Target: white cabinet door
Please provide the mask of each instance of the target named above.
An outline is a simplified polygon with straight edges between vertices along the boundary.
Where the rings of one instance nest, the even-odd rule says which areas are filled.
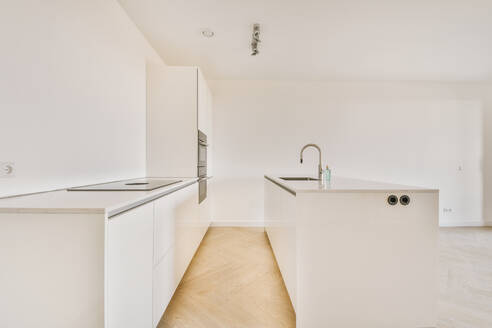
[[[152,327],[152,278],[153,256],[153,203],[149,203],[109,219],[108,226],[107,275],[107,327],[114,328],[138,328]]]
[[[198,184],[194,184],[187,188],[180,190],[175,209],[176,226],[175,243],[175,262],[176,266],[175,271],[175,276],[178,283],[182,278],[200,242],[203,235],[200,225],[198,210]]]
[[[154,234],[155,241],[154,246],[153,293],[153,323],[156,328],[176,288],[180,282],[196,251],[210,223],[210,203],[208,199],[198,205],[198,182],[155,201]]]
[[[211,208],[213,191],[212,178],[207,179],[207,196],[198,206],[199,223],[201,228],[201,239],[203,236],[206,232],[211,222]]]
[[[206,199],[202,201],[203,202],[199,204],[199,217],[200,233],[201,237],[200,240],[206,232],[210,223],[210,216],[211,202],[209,197],[206,198]]]
[[[264,206],[265,228],[274,254],[285,284],[289,294],[294,310],[298,310],[297,297],[297,254],[296,223],[296,197],[268,180],[264,180]]]
[[[197,140],[197,106],[197,67],[177,67],[148,64],[147,69],[147,175],[152,176],[164,176],[195,177],[197,173],[197,156],[198,151]]]
[[[207,135],[207,142],[209,145],[208,149],[207,164],[207,172],[208,176],[212,176],[213,174],[212,156],[213,146],[212,105],[212,95],[207,83],[199,68],[198,70],[198,129]]]
[[[175,269],[175,263],[174,248],[176,229],[176,216],[175,212],[178,201],[183,190],[180,190],[173,193],[169,194],[154,201],[154,259],[153,282],[153,326],[157,326],[174,292],[177,283],[174,275]]]
[[[214,142],[213,133],[213,99],[212,94],[209,88],[207,88],[208,94],[207,101],[208,99],[207,108],[206,121],[208,142],[209,146],[208,148],[207,167],[207,172],[208,176],[213,176],[213,161],[212,163],[213,157]]]
[[[183,67],[148,64],[147,69],[147,172],[149,176],[174,176],[191,177],[197,176],[197,128],[207,135],[208,143],[212,145],[212,95],[205,79],[199,68],[195,67]],[[212,151],[210,146],[208,153],[208,174],[212,175],[212,167],[211,163]]]
[[[169,251],[175,242],[176,207],[180,196],[183,190],[179,190],[170,194],[169,194],[154,201],[154,265],[157,265]],[[191,188],[193,187],[187,187],[184,189]]]
[[[179,283],[174,275],[175,271],[175,263],[174,248],[172,247],[157,265],[154,269],[153,286],[153,324],[156,328],[170,301],[176,288]]]
[[[153,297],[153,316],[154,326],[156,326],[161,318],[175,290],[182,278],[203,236],[204,232],[203,224],[198,209],[198,183],[191,185],[159,199],[155,201],[155,215],[154,220],[155,228],[154,235],[155,239],[154,248]]]
[[[197,100],[198,108],[197,106],[198,114],[198,129],[204,133],[208,135],[209,134],[208,127],[208,113],[209,91],[204,77],[199,68],[197,71],[198,76],[197,81],[197,91],[198,102]]]

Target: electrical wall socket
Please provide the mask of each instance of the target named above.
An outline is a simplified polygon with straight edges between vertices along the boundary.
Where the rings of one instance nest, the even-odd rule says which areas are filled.
[[[452,212],[452,208],[443,208],[443,212],[445,213],[449,213]]]
[[[15,171],[15,166],[13,162],[0,162],[0,178],[5,178],[14,177]]]

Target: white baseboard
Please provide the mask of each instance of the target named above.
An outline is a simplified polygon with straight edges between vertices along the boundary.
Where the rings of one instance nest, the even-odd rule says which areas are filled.
[[[211,226],[216,227],[264,227],[264,221],[262,220],[234,220],[228,221],[222,220],[220,221],[212,221]]]
[[[467,221],[463,220],[465,221],[440,221],[439,224],[440,227],[475,227],[492,226],[492,222],[485,221],[479,220],[473,220]]]

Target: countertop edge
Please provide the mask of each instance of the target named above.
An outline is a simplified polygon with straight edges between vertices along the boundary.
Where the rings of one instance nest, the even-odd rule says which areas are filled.
[[[273,176],[268,175],[264,175],[264,179],[265,178],[283,189],[287,191],[295,196],[298,194],[321,193],[380,193],[395,192],[402,193],[400,192],[415,193],[439,193],[439,189],[428,189],[424,188],[420,189],[395,188],[379,189],[338,189],[308,190],[302,190],[294,189],[287,184],[289,183],[281,181],[282,180],[278,178]]]
[[[160,188],[153,190],[149,194],[135,198],[130,201],[123,202],[118,204],[112,205],[105,207],[89,207],[85,208],[75,207],[58,208],[54,207],[48,208],[30,207],[0,207],[0,214],[100,214],[110,218],[122,213],[172,193],[185,188],[198,182],[199,178],[188,178],[189,180],[173,186],[159,190]],[[118,193],[122,191],[114,191]],[[18,197],[23,197],[19,195]]]
[[[199,178],[195,178],[183,184],[177,185],[161,191],[161,192],[154,194],[147,195],[130,203],[123,205],[114,206],[106,209],[106,214],[109,220],[110,219],[129,210],[153,201],[157,199],[165,196],[172,193],[185,188],[193,184],[197,183],[198,179]]]
[[[0,214],[105,214],[106,212],[105,208],[0,208]]]
[[[298,190],[295,192],[299,194],[320,193],[385,193],[392,192],[401,193],[405,192],[410,193],[437,193],[440,191],[436,189],[427,189],[423,190],[413,189],[400,189],[396,188],[394,189],[356,189],[358,190],[350,189],[325,190],[315,191],[317,190]]]
[[[284,184],[277,178],[271,177],[267,175],[264,175],[264,179],[265,178],[278,186],[288,192],[295,196],[297,196],[296,193],[296,191],[290,188]]]

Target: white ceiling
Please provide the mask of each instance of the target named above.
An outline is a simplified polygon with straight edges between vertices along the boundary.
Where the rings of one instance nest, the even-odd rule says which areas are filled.
[[[492,81],[492,0],[229,0],[118,0],[168,65],[196,65],[201,67],[208,79],[312,79],[335,80],[422,80],[445,81]],[[257,22],[261,24],[261,36],[260,53],[257,57],[250,56],[250,47],[252,24]],[[211,28],[215,33],[215,37],[208,39],[201,35],[201,28]]]

